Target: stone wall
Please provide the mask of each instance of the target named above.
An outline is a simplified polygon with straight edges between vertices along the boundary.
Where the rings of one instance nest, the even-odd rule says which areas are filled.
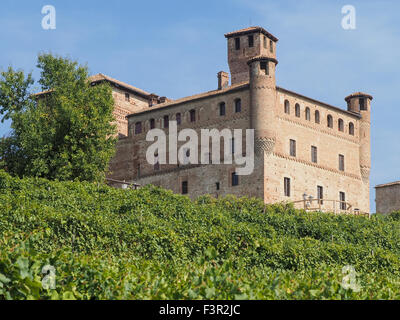
[[[376,188],[376,212],[385,214],[390,213],[396,211],[400,211],[400,182],[390,184],[378,186]]]

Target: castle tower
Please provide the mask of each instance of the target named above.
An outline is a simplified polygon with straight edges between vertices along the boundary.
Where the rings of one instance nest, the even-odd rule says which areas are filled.
[[[370,133],[371,121],[371,102],[374,98],[372,96],[361,92],[356,93],[352,94],[345,98],[348,106],[348,111],[359,113],[361,117],[359,124],[359,153],[360,171],[363,183],[365,188],[364,190],[367,195],[369,195],[369,181],[371,165],[371,137]],[[369,208],[369,202],[368,205]]]
[[[247,62],[252,58],[259,56],[264,56],[270,58],[276,59],[276,44],[278,39],[261,27],[250,27],[245,29],[240,30],[226,34],[228,49],[228,61],[231,74],[231,83],[234,84],[250,80],[249,75]]]
[[[259,56],[253,58],[248,61],[250,82],[250,104],[251,102],[250,115],[251,126],[255,131],[255,152],[260,155],[262,154],[269,155],[273,152],[276,140],[276,127],[275,115],[276,93],[276,86],[275,71],[278,61],[274,58],[263,56]]]

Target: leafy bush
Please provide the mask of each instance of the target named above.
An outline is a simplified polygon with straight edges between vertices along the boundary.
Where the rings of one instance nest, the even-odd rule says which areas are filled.
[[[136,191],[115,189],[97,183],[55,182],[34,178],[24,179],[12,178],[0,170],[0,299],[398,299],[400,294],[400,220],[397,215],[375,216],[371,218],[299,211],[286,204],[265,205],[258,199],[228,197],[220,199],[204,196],[192,201],[187,198],[159,188],[149,186]],[[341,285],[345,274],[341,268],[348,265],[353,266],[357,273],[356,279],[361,290],[346,289]],[[43,276],[42,270],[48,264],[56,269],[56,289],[45,289],[42,284]]]

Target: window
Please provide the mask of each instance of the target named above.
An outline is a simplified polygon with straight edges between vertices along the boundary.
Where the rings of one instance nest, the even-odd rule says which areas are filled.
[[[226,112],[226,106],[224,102],[222,102],[221,104],[220,102],[219,109],[219,115],[221,116],[225,116]]]
[[[182,189],[182,194],[188,194],[188,181],[182,181],[181,187]]]
[[[235,38],[235,48],[236,50],[240,50],[240,38]]]
[[[270,52],[273,53],[273,42],[274,41],[270,40]]]
[[[166,116],[165,115],[163,119],[164,121],[164,128],[169,128],[169,116],[167,115]]]
[[[201,163],[204,164],[212,164],[212,159],[211,152],[207,152],[203,154],[203,158],[201,159]]]
[[[130,97],[129,93],[125,93],[125,101],[129,102],[130,101]]]
[[[290,197],[291,195],[291,187],[290,178],[286,178],[285,176],[284,181],[284,194],[286,197]]]
[[[328,115],[327,118],[327,125],[329,128],[333,128],[333,119],[331,115]]]
[[[318,203],[322,205],[323,203],[323,187],[321,186],[317,186],[317,195]]]
[[[315,123],[319,124],[320,122],[320,114],[318,110],[316,111],[315,112]]]
[[[185,149],[184,152],[184,163],[182,164],[186,165],[190,163],[190,149]]]
[[[284,105],[284,111],[286,114],[290,114],[290,104],[288,100],[285,100]]]
[[[313,163],[317,163],[318,159],[317,154],[317,148],[316,146],[312,146],[311,149],[311,159]]]
[[[137,178],[140,178],[141,173],[141,169],[140,164],[137,164]]]
[[[340,204],[340,208],[341,210],[345,210],[347,209],[346,206],[346,197],[344,192],[340,192],[339,195]]]
[[[238,186],[239,184],[239,176],[235,173],[237,172],[233,172],[232,175],[232,186]]]
[[[290,156],[295,157],[296,157],[296,141],[294,140],[290,140]]]
[[[349,124],[349,134],[354,136],[355,132],[354,131],[354,125],[351,121]]]
[[[310,108],[307,107],[305,111],[305,117],[307,121],[310,121],[311,119]]]
[[[216,189],[217,191],[220,190],[220,182],[216,182]]]
[[[154,165],[154,171],[159,171],[160,169],[160,164],[158,159],[158,155],[157,155],[155,164]]]
[[[195,122],[196,120],[196,113],[194,109],[193,109],[191,110],[190,111],[190,122]]]
[[[267,48],[267,38],[265,35],[263,38],[263,45],[266,50]]]
[[[366,111],[367,109],[365,102],[365,98],[361,98],[359,99],[360,109],[362,111]]]
[[[181,113],[177,113],[176,115],[176,119],[177,125],[180,125],[181,123]]]
[[[234,154],[235,150],[235,141],[233,137],[231,140],[231,153]]]
[[[252,35],[248,36],[248,45],[249,47],[253,47],[254,45],[254,37],[255,36]]]
[[[141,122],[137,122],[135,125],[135,134],[140,134],[142,131],[142,124]]]
[[[264,61],[263,61],[261,62],[260,63],[260,68],[263,72],[264,70],[265,75],[269,75],[268,63]]]
[[[295,113],[296,117],[300,117],[300,113],[301,113],[300,109],[300,105],[298,104],[296,104],[295,107]]]
[[[344,155],[339,155],[339,169],[340,171],[344,171],[345,169],[345,164]]]
[[[342,132],[344,132],[344,121],[341,119],[339,119],[338,122],[338,130]]]
[[[154,129],[155,127],[155,119],[150,119],[150,129]]]
[[[235,102],[235,112],[237,113],[241,112],[241,99],[236,99]]]

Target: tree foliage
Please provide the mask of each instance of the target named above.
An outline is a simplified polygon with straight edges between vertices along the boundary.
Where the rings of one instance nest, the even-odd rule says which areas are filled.
[[[32,88],[34,82],[31,74],[25,75],[23,71],[17,71],[10,67],[7,71],[0,73],[0,112],[3,116],[3,120],[12,119],[12,132],[10,136],[1,139],[0,146],[0,167],[13,175],[24,176],[43,177],[49,179],[94,181],[102,178],[115,149],[115,127],[112,123],[114,119],[112,114],[114,103],[110,86],[106,84],[92,85],[88,80],[88,68],[66,58],[54,56],[50,54],[40,54],[38,58],[37,68],[41,71],[38,83],[43,94],[35,95]]]

